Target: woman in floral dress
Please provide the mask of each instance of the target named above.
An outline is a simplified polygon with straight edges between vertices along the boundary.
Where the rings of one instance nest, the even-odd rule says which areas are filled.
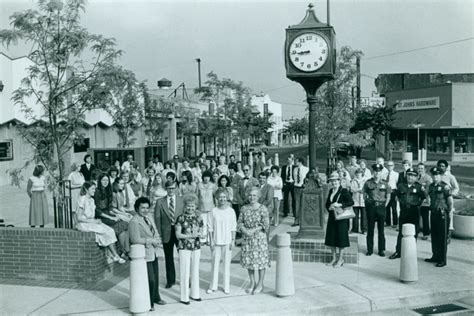
[[[204,229],[203,236],[201,239],[201,243],[208,243],[209,239],[208,238],[208,232],[207,230],[209,221],[209,217],[210,213],[215,206],[214,201],[214,194],[217,189],[216,185],[210,181],[212,175],[207,169],[202,176],[202,182],[198,184],[197,189],[198,193],[199,205],[199,210],[204,223]]]
[[[255,294],[262,292],[264,287],[263,283],[265,274],[265,270],[270,264],[267,239],[267,232],[269,229],[269,213],[265,206],[258,203],[260,192],[258,188],[254,187],[248,191],[249,204],[244,205],[241,209],[236,230],[241,232],[243,237],[242,243],[241,264],[248,271],[250,282],[249,288],[245,292]],[[255,281],[255,270],[258,270],[258,282]]]

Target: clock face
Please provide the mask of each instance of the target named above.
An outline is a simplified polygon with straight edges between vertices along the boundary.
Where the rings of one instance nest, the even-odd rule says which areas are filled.
[[[292,42],[289,48],[289,57],[293,66],[302,71],[307,72],[313,72],[321,68],[325,63],[328,57],[328,53],[329,49],[327,41],[320,35],[316,33],[305,33],[296,37]]]

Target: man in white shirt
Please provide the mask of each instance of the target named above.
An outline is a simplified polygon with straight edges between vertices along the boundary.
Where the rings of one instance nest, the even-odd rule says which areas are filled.
[[[304,165],[304,158],[298,156],[295,161],[296,162],[296,166],[293,171],[294,186],[294,190],[296,209],[296,214],[295,221],[292,226],[296,226],[300,225],[300,220],[302,204],[303,199],[304,181],[308,172],[309,172],[309,168]]]
[[[125,172],[130,172],[131,168],[131,164],[133,163],[133,155],[129,154],[128,156],[127,154],[127,159],[122,165],[121,169]]]
[[[389,203],[386,207],[386,215],[385,220],[386,226],[390,226],[395,227],[398,225],[398,216],[397,207],[396,194],[392,194],[391,194]],[[393,193],[397,190],[397,184],[399,177],[398,172],[394,171],[394,162],[390,160],[387,163],[388,170],[387,172],[387,176],[382,179],[386,180],[391,189]],[[393,224],[391,223],[393,218]]]
[[[347,172],[348,171],[351,178],[352,179],[356,178],[355,177],[355,171],[361,167],[357,164],[357,160],[356,156],[352,155],[349,158],[349,163],[346,167]]]
[[[451,192],[452,196],[457,196],[459,193],[459,189],[460,191],[459,185],[455,176],[448,172],[449,164],[446,160],[442,159],[437,162],[437,166],[441,171],[441,181],[442,181],[450,185],[451,189]],[[453,215],[455,210],[453,204],[452,212],[449,213],[449,226],[448,239],[448,243],[450,243],[451,234],[454,229],[453,222]]]
[[[381,177],[382,179],[386,179],[388,174],[388,171],[384,164],[385,162],[384,163],[384,158],[380,157],[379,156],[376,160],[376,163],[381,165],[384,166],[381,172]]]
[[[372,178],[372,176],[371,172],[367,167],[367,163],[365,159],[361,159],[359,162],[360,169],[363,171],[363,177],[365,180],[366,181]]]

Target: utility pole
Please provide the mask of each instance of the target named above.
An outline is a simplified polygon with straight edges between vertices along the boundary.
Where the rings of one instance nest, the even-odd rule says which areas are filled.
[[[360,60],[360,56],[357,56],[356,61],[356,69],[357,73],[356,82],[357,89],[356,94],[356,100],[357,110],[359,110],[361,105],[361,75]]]
[[[194,59],[197,61],[198,65],[198,78],[199,86],[197,87],[201,88],[201,59],[199,58]]]

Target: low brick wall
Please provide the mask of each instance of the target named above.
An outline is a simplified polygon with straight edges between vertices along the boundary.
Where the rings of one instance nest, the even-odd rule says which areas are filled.
[[[66,229],[30,228],[0,228],[0,278],[13,279],[27,279],[77,283],[81,284],[94,283],[104,279],[108,268],[104,250],[98,247],[95,241],[95,234]]]

